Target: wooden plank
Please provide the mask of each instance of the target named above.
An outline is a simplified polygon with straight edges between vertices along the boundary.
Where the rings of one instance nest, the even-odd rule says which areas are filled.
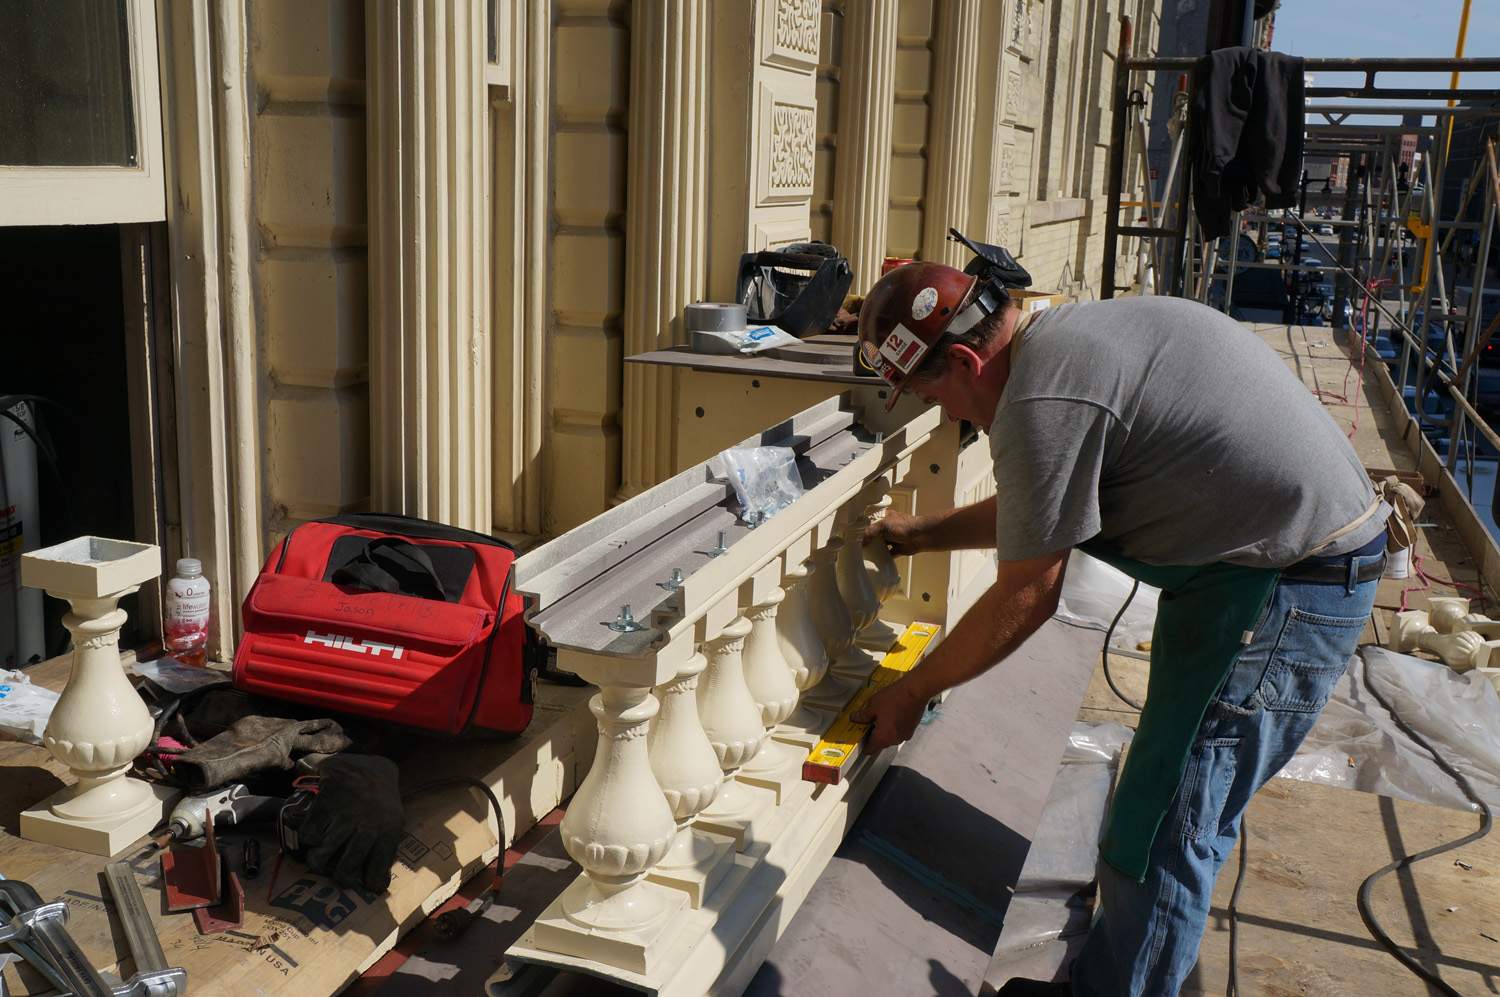
[[[1242,993],[1363,997],[1375,992],[1390,997],[1426,997],[1429,987],[1400,966],[1364,929],[1354,899],[1362,879],[1403,852],[1414,852],[1463,835],[1478,826],[1476,814],[1285,779],[1274,779],[1252,801],[1247,814],[1250,851],[1246,879],[1240,895],[1239,970]],[[1492,886],[1500,870],[1500,834],[1413,866],[1409,872],[1385,877],[1375,889],[1372,908],[1393,939],[1410,951],[1420,938],[1422,958],[1461,994],[1489,993],[1500,963],[1500,900]],[[1227,906],[1239,858],[1232,854],[1219,879],[1197,968],[1182,990],[1183,995],[1223,993],[1227,976],[1228,932]]]
[[[485,799],[474,789],[456,788],[422,796],[407,805],[406,829],[389,891],[379,897],[339,887],[288,858],[272,880],[278,849],[271,834],[260,834],[264,868],[258,879],[246,881],[246,919],[239,930],[200,936],[189,914],[165,914],[156,855],[139,848],[120,857],[131,863],[157,927],[168,964],[186,968],[193,994],[335,993],[395,945],[398,937],[453,894],[461,883],[495,858],[500,849]],[[507,845],[574,791],[592,761],[596,731],[586,705],[591,689],[544,685],[539,689],[536,716],[524,736],[513,740],[446,742],[413,739],[415,748],[402,763],[404,788],[447,776],[471,775],[487,782],[502,800]],[[0,747],[0,874],[29,882],[46,900],[63,899],[72,910],[68,928],[95,966],[129,975],[128,952],[104,884],[105,859],[18,838],[18,812],[72,780],[68,770],[38,746],[6,742]],[[34,681],[59,689],[68,675],[67,659],[55,659],[28,669]],[[4,979],[18,995],[49,990],[42,978],[11,966]],[[241,845],[230,844],[227,858],[237,864]],[[224,835],[243,841],[243,832]]]

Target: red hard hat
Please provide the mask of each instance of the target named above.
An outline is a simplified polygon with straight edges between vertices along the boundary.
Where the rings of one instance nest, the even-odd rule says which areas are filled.
[[[901,394],[910,375],[919,367],[932,347],[941,339],[967,304],[978,278],[948,265],[932,262],[915,262],[892,270],[883,276],[866,295],[859,312],[859,355],[862,362],[881,376],[894,390],[885,409],[889,411]]]

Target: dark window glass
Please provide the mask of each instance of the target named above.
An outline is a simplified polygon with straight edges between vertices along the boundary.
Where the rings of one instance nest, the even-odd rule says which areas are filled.
[[[43,166],[134,166],[137,162],[126,0],[3,0],[0,4],[0,165]]]

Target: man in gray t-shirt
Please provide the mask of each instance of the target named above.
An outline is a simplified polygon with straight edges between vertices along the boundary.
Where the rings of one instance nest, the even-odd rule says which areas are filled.
[[[1056,610],[1068,556],[1075,546],[1162,590],[1153,638],[1150,690],[1100,845],[1100,911],[1067,985],[1019,982],[1001,993],[1174,994],[1193,968],[1217,872],[1235,844],[1241,815],[1254,792],[1290,758],[1320,711],[1360,638],[1384,560],[1386,508],[1341,430],[1275,353],[1237,322],[1192,301],[1154,297],[1066,305],[1026,318],[1009,302],[999,275],[974,277],[941,264],[917,263],[893,270],[873,287],[860,309],[860,356],[896,390],[910,391],[954,418],[989,427],[997,495],[973,505],[925,517],[889,515],[870,530],[898,553],[990,547],[998,553],[997,579],[924,661],[873,698],[855,719],[871,724],[868,746],[873,752],[910,737],[931,698],[999,664]]]
[[[1181,298],[1143,297],[1065,305],[1037,314],[1011,349],[1011,372],[989,428],[998,497],[997,550],[1004,560],[1021,560],[1095,539],[1110,542],[1126,557],[1157,565],[1200,565],[1216,562],[1279,568],[1295,563],[1371,506],[1375,489],[1344,434],[1278,355],[1249,330],[1221,313]],[[1358,549],[1382,531],[1384,516],[1373,515],[1319,553],[1336,554]]]

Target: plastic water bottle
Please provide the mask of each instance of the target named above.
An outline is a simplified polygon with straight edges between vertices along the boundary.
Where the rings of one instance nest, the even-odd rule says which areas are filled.
[[[179,558],[176,563],[174,576],[168,582],[164,596],[164,642],[167,653],[186,665],[204,665],[209,634],[210,614],[210,583],[203,575],[201,561],[193,558]]]

